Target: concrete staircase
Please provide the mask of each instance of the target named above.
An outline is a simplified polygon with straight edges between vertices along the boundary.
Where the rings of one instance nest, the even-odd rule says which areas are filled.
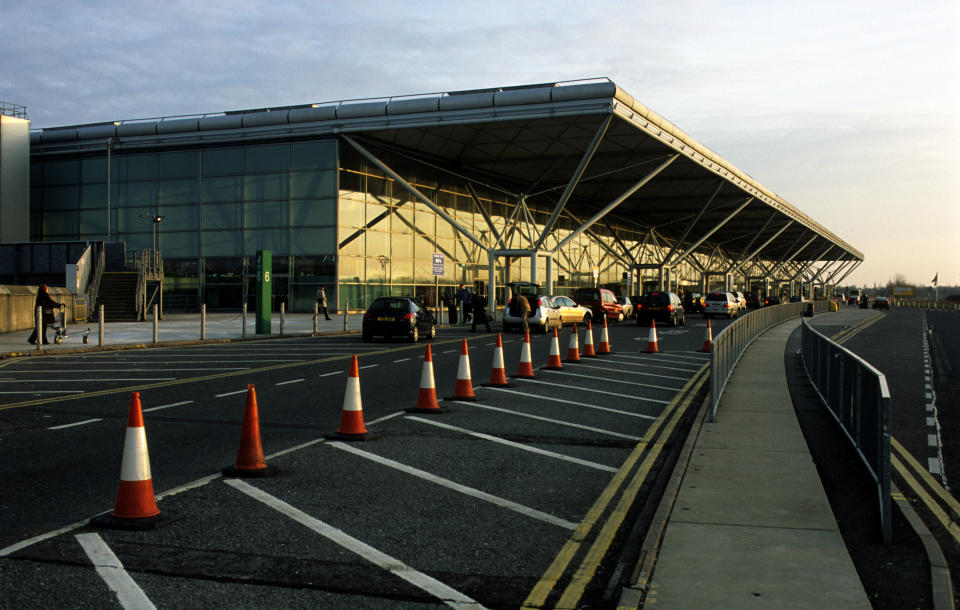
[[[104,305],[104,316],[106,322],[116,322],[137,321],[136,300],[138,273],[134,272],[104,272],[101,281],[97,297],[97,312],[100,305]]]

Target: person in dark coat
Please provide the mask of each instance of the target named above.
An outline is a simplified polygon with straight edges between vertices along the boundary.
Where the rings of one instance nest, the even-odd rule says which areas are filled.
[[[472,297],[472,327],[471,332],[476,332],[478,322],[481,323],[486,327],[486,332],[491,332],[491,328],[486,315],[485,305],[486,307],[486,299],[480,294],[475,292]]]
[[[316,299],[318,306],[318,311],[323,313],[327,321],[331,319],[328,312],[328,308],[327,299],[324,286],[320,286],[317,291]]]
[[[62,304],[54,301],[50,295],[46,284],[41,284],[38,290],[35,302],[34,313],[37,307],[42,308],[42,344],[50,344],[46,337],[47,326],[55,321],[53,310],[62,307]],[[37,332],[36,327],[28,339],[28,343],[35,344],[37,340]]]

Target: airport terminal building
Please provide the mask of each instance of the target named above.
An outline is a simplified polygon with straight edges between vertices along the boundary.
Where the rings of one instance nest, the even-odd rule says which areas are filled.
[[[237,309],[251,293],[255,252],[272,251],[274,297],[291,310],[312,310],[318,286],[324,285],[333,309],[363,309],[376,297],[387,294],[420,296],[430,306],[465,282],[502,305],[510,282],[534,282],[546,293],[569,293],[583,285],[608,285],[628,296],[650,287],[703,290],[722,286],[791,292],[839,282],[862,262],[863,254],[640,103],[607,79],[289,106],[29,130],[29,237],[21,241],[123,243],[127,253],[158,250],[162,257],[165,308]],[[0,208],[18,207],[16,200],[6,197]]]

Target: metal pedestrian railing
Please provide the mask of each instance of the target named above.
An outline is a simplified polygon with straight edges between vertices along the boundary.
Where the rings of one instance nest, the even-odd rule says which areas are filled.
[[[804,320],[801,335],[801,355],[807,375],[817,392],[856,450],[877,486],[883,543],[890,543],[892,538],[890,482],[891,472],[890,436],[891,402],[885,376],[862,358],[826,337]]]

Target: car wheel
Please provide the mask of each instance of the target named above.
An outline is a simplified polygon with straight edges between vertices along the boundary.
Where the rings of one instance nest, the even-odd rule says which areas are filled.
[[[618,313],[618,317],[617,321],[619,322],[623,322],[624,318],[624,315],[622,311]]]
[[[436,325],[434,324],[432,325],[431,325],[428,337],[430,341],[435,339],[437,334]]]
[[[419,330],[417,326],[414,326],[410,335],[410,341],[415,343],[419,341]]]

